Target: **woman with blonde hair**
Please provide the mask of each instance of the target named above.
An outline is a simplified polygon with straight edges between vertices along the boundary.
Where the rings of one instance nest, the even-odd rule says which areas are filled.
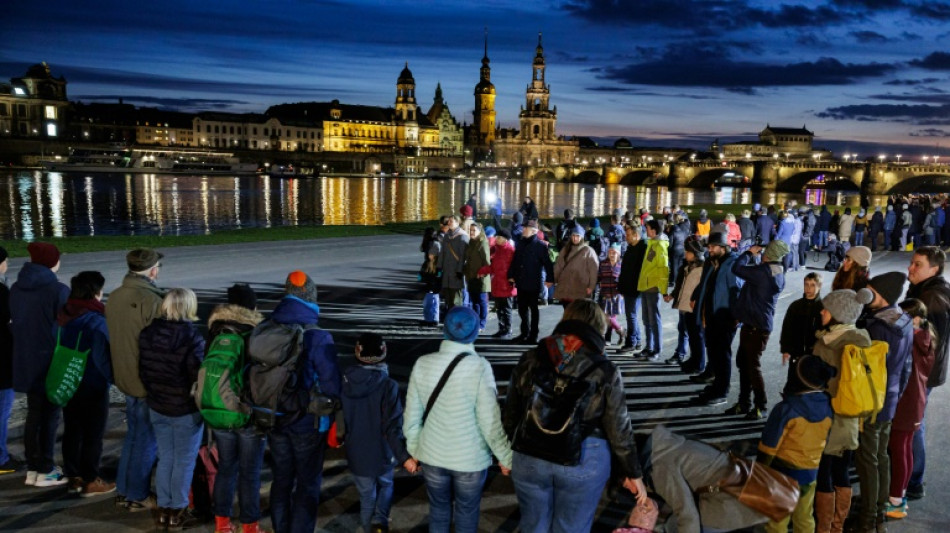
[[[172,532],[197,524],[197,519],[188,512],[189,490],[202,435],[203,421],[191,396],[192,386],[196,381],[205,350],[205,340],[194,325],[197,318],[197,297],[190,289],[177,288],[169,291],[163,300],[159,316],[141,332],[139,339],[140,352],[139,375],[146,389],[146,401],[150,410],[150,420],[156,437],[158,462],[155,477],[158,508],[157,524]]]

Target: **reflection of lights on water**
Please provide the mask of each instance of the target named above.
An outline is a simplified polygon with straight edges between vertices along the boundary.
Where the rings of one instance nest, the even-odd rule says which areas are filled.
[[[489,207],[494,206],[498,198],[498,196],[493,192],[487,192],[484,196],[486,202]]]

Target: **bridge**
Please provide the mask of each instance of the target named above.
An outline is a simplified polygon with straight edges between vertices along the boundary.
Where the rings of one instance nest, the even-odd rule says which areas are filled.
[[[587,183],[635,185],[665,184],[672,188],[710,188],[717,184],[731,183],[759,190],[797,193],[810,186],[835,186],[881,195],[913,192],[923,187],[934,188],[950,188],[950,164],[918,164],[906,162],[853,162],[827,161],[738,160],[734,161],[681,161],[610,165],[555,165],[524,168],[523,174],[526,179],[541,179]]]

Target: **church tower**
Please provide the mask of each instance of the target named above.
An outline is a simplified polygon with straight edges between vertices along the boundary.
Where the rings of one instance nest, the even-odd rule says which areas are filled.
[[[474,162],[483,161],[489,158],[492,146],[495,140],[496,120],[495,104],[496,92],[494,85],[490,82],[491,74],[490,61],[487,55],[487,30],[486,28],[484,54],[480,71],[480,80],[474,91],[475,103],[473,127]]]
[[[550,88],[545,82],[545,61],[541,33],[539,33],[538,42],[532,68],[532,82],[527,86],[526,95],[526,103],[520,114],[520,137],[524,140],[529,141],[533,140],[548,141],[556,140],[555,128],[556,122],[556,106],[552,111],[549,106]]]
[[[397,81],[397,94],[395,104],[396,139],[398,146],[403,147],[415,146],[419,144],[418,108],[415,96],[415,82],[412,74],[408,67],[408,61],[401,72]]]

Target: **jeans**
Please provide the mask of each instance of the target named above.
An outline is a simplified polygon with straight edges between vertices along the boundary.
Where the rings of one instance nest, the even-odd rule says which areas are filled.
[[[487,476],[487,470],[472,472],[459,472],[427,464],[422,467],[430,506],[429,533],[449,533],[454,517],[455,533],[476,533],[478,529],[482,489]]]
[[[11,413],[15,394],[12,388],[0,389],[0,465],[6,463],[10,458],[7,447],[8,427],[8,423]]]
[[[677,326],[678,335],[677,340],[677,344],[674,355],[678,355],[684,360],[688,355],[688,348],[689,336],[685,318],[687,313],[681,310],[679,314]]]
[[[109,411],[109,392],[108,387],[98,391],[86,391],[81,388],[63,409],[64,421],[64,432],[62,440],[62,449],[65,475],[70,478],[80,477],[87,483],[94,481],[99,477],[99,469],[104,437]]]
[[[694,313],[685,313],[683,316],[686,326],[689,346],[689,357],[683,369],[698,372],[703,372],[706,368],[706,350],[704,342],[704,338],[705,334],[699,321],[694,315]]]
[[[889,230],[885,229],[884,232],[884,241],[883,246],[884,250],[888,250],[892,249],[892,237],[893,229]]]
[[[126,410],[127,430],[117,470],[117,493],[132,501],[143,501],[149,496],[151,482],[151,474],[156,458],[156,443],[155,436],[150,420],[150,411],[144,398],[126,396]]]
[[[869,247],[872,251],[876,251],[877,246],[878,238],[880,231],[878,230],[873,230],[869,229],[868,234]],[[886,241],[885,242],[885,249],[887,248]]]
[[[500,297],[494,297],[495,308],[498,319],[499,332],[507,334],[511,333],[511,322],[512,298]]]
[[[797,249],[798,257],[798,263],[799,267],[804,267],[807,263],[807,253],[810,247],[809,244],[812,237],[803,235],[800,243]]]
[[[480,282],[477,280],[469,284],[469,289],[473,288],[477,290],[469,290],[469,296],[472,308],[479,315],[479,325],[480,329],[484,329],[486,325],[487,321],[489,306],[489,293],[485,292],[480,292]]]
[[[643,318],[645,338],[645,350],[654,353],[660,353],[662,344],[662,325],[659,306],[660,296],[660,292],[643,292],[640,294]]]
[[[708,358],[707,370],[711,367],[715,379],[709,390],[708,396],[717,398],[727,396],[730,388],[732,356],[732,345],[738,326],[731,320],[724,322],[714,320],[707,323],[705,330],[705,342]]]
[[[626,323],[627,329],[626,334],[625,345],[632,346],[636,346],[641,344],[641,336],[637,314],[637,307],[640,296],[639,293],[627,293],[622,295],[624,300],[624,305],[626,316]]]
[[[239,521],[245,524],[260,521],[260,502],[261,473],[266,441],[266,437],[249,428],[233,430],[213,430],[218,453],[218,469],[214,485],[213,503],[215,516],[230,517],[232,513],[235,487],[238,493],[240,512]]]
[[[915,489],[923,486],[923,479],[926,463],[926,451],[925,447],[926,425],[926,404],[924,414],[918,429],[914,434],[913,441],[913,467],[911,476],[907,486]],[[932,390],[929,386],[926,392],[929,404],[929,396]]]
[[[373,524],[380,524],[388,527],[393,495],[393,480],[394,472],[391,466],[387,471],[378,477],[360,476],[354,476],[354,483],[360,495],[360,517],[364,532],[368,533]]]
[[[865,232],[863,231],[856,231],[854,235],[855,242],[855,246],[860,246],[864,244],[864,240]]]
[[[324,456],[327,444],[326,432],[313,431],[305,433],[275,432],[268,437],[273,461],[273,481],[271,489],[271,507],[272,523],[276,533],[313,533],[316,523],[322,479]]]
[[[38,392],[27,392],[27,416],[24,427],[24,440],[25,452],[28,470],[43,473],[49,472],[55,467],[54,456],[54,449],[61,412],[61,408],[49,402],[45,389]]]
[[[521,323],[520,328],[521,336],[533,339],[537,339],[539,332],[539,301],[540,293],[536,291],[519,290],[519,293],[517,297],[518,311]]]
[[[817,232],[818,236],[818,245],[821,250],[827,247],[828,241],[828,236],[829,232],[826,230]]]
[[[195,413],[179,416],[165,416],[151,409],[149,415],[155,433],[158,455],[158,461],[155,478],[157,505],[164,508],[181,509],[188,507],[190,490],[198,453],[203,433],[203,423],[200,413]]]
[[[890,487],[891,466],[888,451],[892,421],[874,422],[869,419],[863,421],[863,428],[860,434],[859,447],[855,453],[855,464],[860,484],[861,518],[859,523],[872,524],[877,514],[884,512]]]
[[[606,440],[590,437],[583,442],[581,461],[577,466],[563,466],[517,452],[513,454],[512,477],[521,512],[520,531],[524,533],[570,533],[590,531],[603,490],[610,475],[610,447]]]
[[[741,327],[739,347],[736,356],[736,366],[739,372],[740,390],[738,404],[744,408],[753,407],[752,397],[754,392],[754,407],[761,410],[766,410],[768,403],[761,368],[761,357],[768,342],[770,333],[748,325]]]

